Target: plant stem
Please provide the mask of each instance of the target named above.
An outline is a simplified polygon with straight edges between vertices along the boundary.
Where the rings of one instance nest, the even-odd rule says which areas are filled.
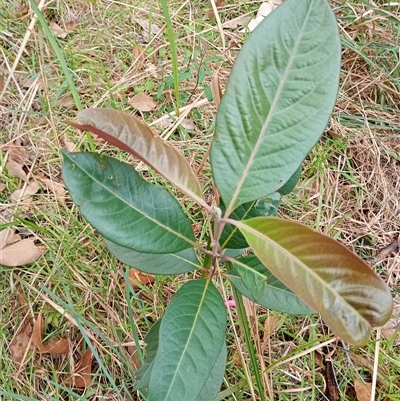
[[[217,260],[219,256],[218,252],[219,248],[219,241],[222,231],[221,223],[221,219],[222,213],[220,207],[214,207],[214,223],[213,230],[211,233],[211,241],[212,257],[211,268],[209,272],[209,278],[212,278],[216,270],[218,264],[218,260]]]

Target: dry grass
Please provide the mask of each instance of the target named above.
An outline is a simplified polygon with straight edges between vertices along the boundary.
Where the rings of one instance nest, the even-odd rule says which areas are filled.
[[[16,394],[34,399],[143,399],[133,391],[133,373],[138,365],[129,317],[131,311],[141,341],[151,325],[161,314],[184,277],[171,278],[159,277],[152,286],[142,288],[128,306],[123,283],[124,267],[107,253],[101,240],[81,217],[69,198],[65,202],[45,187],[34,195],[29,205],[11,200],[11,194],[25,183],[7,174],[6,166],[9,144],[25,146],[30,160],[24,169],[30,178],[42,175],[57,183],[62,183],[59,148],[79,146],[83,150],[91,148],[86,139],[65,125],[64,121],[75,116],[77,110],[58,60],[46,37],[36,24],[32,30],[27,29],[34,15],[24,1],[4,1],[0,6],[0,47],[2,58],[0,65],[0,147],[1,184],[5,186],[0,192],[0,215],[12,217],[17,232],[33,235],[47,250],[47,254],[29,267],[14,268],[0,267],[0,392],[5,399],[19,399]],[[326,134],[304,163],[303,177],[294,193],[286,198],[281,212],[284,217],[297,219],[337,239],[350,249],[367,259],[397,294],[400,277],[400,260],[398,248],[386,253],[374,263],[373,256],[398,239],[400,223],[400,54],[400,10],[398,5],[390,6],[338,2],[332,2],[340,24],[343,41],[343,68],[338,101]],[[147,24],[163,28],[163,18],[157,2],[71,1],[60,0],[47,3],[44,14],[48,22],[56,22],[62,29],[73,20],[80,24],[59,42],[84,107],[102,106],[134,112],[128,101],[142,89],[157,100],[157,109],[148,113],[137,113],[182,150],[196,168],[201,166],[212,137],[212,124],[216,109],[203,93],[217,74],[223,87],[244,37],[237,29],[224,28],[226,49],[215,21],[209,18],[209,2],[169,2],[177,44],[180,70],[191,74],[180,83],[181,104],[188,107],[182,116],[195,124],[190,129],[176,125],[165,127],[165,122],[174,109],[172,90],[167,86],[160,92],[160,86],[167,83],[171,70],[167,37],[162,29],[149,34]],[[265,348],[264,354],[276,400],[324,399],[325,376],[323,372],[322,349],[313,350],[317,338],[329,339],[330,334],[316,316],[299,319],[258,309],[257,317]],[[342,399],[355,399],[352,380],[359,374],[369,382],[374,373],[373,360],[379,356],[379,374],[376,399],[390,400],[400,399],[400,364],[397,360],[399,342],[394,338],[382,342],[377,354],[374,342],[362,349],[354,348],[347,354],[339,343],[332,356]],[[9,350],[10,342],[28,318],[40,312],[46,313],[47,335],[69,337],[74,353],[58,358],[35,355],[27,356],[24,366],[19,370],[14,366]],[[81,352],[82,326],[99,354],[93,369],[93,384],[80,396],[81,390],[71,390],[66,375]],[[226,400],[247,399],[249,390],[243,384],[243,369],[235,343],[244,344],[239,334],[228,332],[230,351],[224,386]],[[222,24],[256,10],[259,2],[227,3],[221,11]],[[206,163],[200,174],[211,204],[213,200],[210,168]],[[17,299],[19,286],[28,305],[28,313]],[[100,142],[95,142],[96,148],[115,154],[115,150]],[[202,238],[201,215],[195,213],[194,221]],[[127,160],[125,155],[117,153],[117,157]],[[267,324],[276,319],[273,328]]]

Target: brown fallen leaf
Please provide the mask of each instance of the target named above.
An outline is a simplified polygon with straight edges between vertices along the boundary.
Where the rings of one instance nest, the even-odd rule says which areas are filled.
[[[50,22],[49,26],[54,35],[62,39],[66,38],[68,34],[76,29],[80,25],[79,21],[74,20],[69,22],[64,25],[64,28],[60,27],[58,24],[54,22]]]
[[[68,93],[67,94],[60,96],[57,100],[55,104],[55,107],[64,108],[71,108],[69,109],[75,108],[76,110],[76,107],[75,102],[72,95]]]
[[[393,343],[394,347],[400,344],[400,324],[397,320],[397,322],[392,322],[390,321],[381,329],[383,337],[390,340],[395,333],[395,338]],[[386,326],[388,325],[389,327]]]
[[[6,245],[10,243],[10,241],[14,234],[14,230],[10,227],[8,227],[0,231],[0,250],[4,248]]]
[[[68,34],[67,30],[64,29],[60,27],[57,23],[53,22],[51,22],[50,21],[49,26],[53,34],[59,38],[65,39]]]
[[[44,176],[38,176],[40,175],[34,177],[43,184],[45,185],[46,189],[50,191],[55,195],[56,195],[60,202],[64,203],[65,201],[65,193],[66,191],[64,185],[51,179]]]
[[[20,80],[22,87],[28,89],[35,85],[37,85],[38,89],[43,91],[46,87],[46,81],[41,74],[40,76],[39,76],[35,78],[31,78],[27,76],[20,78]],[[47,80],[47,84],[48,83],[55,80]]]
[[[40,367],[35,366],[35,368],[34,372],[35,376],[40,377],[42,377],[44,379],[46,378],[48,374],[47,370]]]
[[[257,27],[260,22],[282,3],[283,0],[268,0],[270,1],[261,3],[259,10],[258,10],[256,18],[250,21],[246,29],[247,29],[251,32]],[[245,30],[241,30],[240,32],[245,32]]]
[[[340,401],[339,389],[337,383],[336,374],[334,368],[334,366],[331,359],[325,358],[324,362],[325,366],[325,373],[326,389],[324,394],[328,399],[330,401]]]
[[[265,329],[261,345],[261,350],[264,351],[267,349],[271,337],[272,337],[276,330],[280,322],[280,320],[279,316],[275,315],[269,315],[265,321],[264,324],[264,329]]]
[[[7,185],[4,183],[0,183],[0,192],[2,192],[6,187],[7,189]]]
[[[399,251],[400,245],[400,235],[396,237],[398,238],[393,239],[391,243],[389,245],[382,249],[374,256],[370,259],[371,264],[375,264],[380,262],[392,254],[396,253]]]
[[[16,234],[14,233],[10,239],[8,241],[7,245],[10,245],[18,242],[22,240],[23,239],[21,235],[20,234]]]
[[[138,356],[137,349],[134,345],[127,345],[126,348],[127,354],[128,352],[130,362],[136,371],[137,370],[141,367],[142,364]]]
[[[0,252],[0,264],[5,266],[14,267],[21,266],[27,264],[32,263],[38,259],[43,253],[42,249],[41,249],[34,244],[34,240],[30,239],[25,239],[18,242],[4,247]]]
[[[19,189],[15,191],[11,194],[11,199],[13,203],[16,203],[33,195],[37,193],[39,189],[39,185],[34,181],[32,181],[24,188]]]
[[[323,367],[322,372],[326,385],[324,394],[327,400],[332,401],[340,401],[340,394],[337,382],[335,367],[333,363],[334,355],[336,351],[336,347],[332,347],[328,345],[322,347],[321,352],[322,350],[322,363]]]
[[[171,128],[176,122],[177,121],[173,119],[168,116],[159,120],[157,124],[157,127],[163,130],[166,130]],[[196,131],[198,129],[196,124],[195,123],[192,119],[185,118],[181,120],[180,121],[179,125],[188,130]]]
[[[245,26],[251,19],[251,17],[247,15],[244,15],[227,21],[222,24],[223,28],[232,29],[234,29],[238,27]]]
[[[153,100],[153,99],[144,93],[143,92],[136,95],[130,99],[128,100],[128,104],[133,107],[140,111],[146,112],[154,110],[157,106],[157,105]]]
[[[153,283],[155,281],[155,277],[153,275],[149,275],[141,272],[135,269],[130,269],[129,274],[129,281],[133,289],[140,289],[140,285],[145,285]]]
[[[218,10],[219,10],[224,7],[225,3],[225,0],[215,0],[215,5],[217,9]],[[215,16],[213,8],[209,8],[211,9],[206,10],[206,14],[209,19],[214,19]]]
[[[249,298],[242,297],[243,299],[243,305],[246,311],[247,320],[248,320],[252,334],[255,335],[256,333],[257,328],[256,311],[255,303],[248,299]],[[258,340],[258,335],[257,338]]]
[[[91,374],[92,368],[93,355],[89,347],[86,351],[79,362],[77,364],[75,368],[74,381],[74,387],[79,388],[87,388],[91,383],[92,378]]]
[[[145,65],[146,57],[144,51],[141,47],[136,45],[136,46],[133,47],[133,54],[134,58],[136,61],[136,66],[135,64],[136,70],[141,70],[143,69]]]
[[[77,29],[80,25],[80,21],[76,20],[74,20],[67,22],[65,25],[65,29],[69,32],[71,32]]]
[[[222,90],[220,84],[218,75],[213,75],[211,82],[211,91],[213,96],[213,100],[218,110],[223,94],[222,93]]]
[[[371,383],[363,383],[357,379],[355,379],[354,382],[354,386],[357,398],[358,401],[370,401],[371,399],[372,385]]]
[[[197,127],[194,121],[190,119],[186,118],[184,118],[180,123],[181,126],[187,130],[192,131],[196,131],[197,129]]]
[[[338,139],[343,138],[342,135],[338,134],[332,130],[330,129],[326,131],[328,135],[329,134],[333,139]]]
[[[72,152],[76,151],[76,144],[70,140],[69,139],[67,135],[68,134],[64,134],[62,140],[67,151]]]
[[[64,338],[57,340],[53,338],[51,339],[45,344],[42,343],[44,329],[43,327],[44,319],[42,314],[39,314],[37,318],[34,323],[31,340],[33,344],[37,347],[40,353],[61,354],[67,354],[69,351],[69,341]]]
[[[43,351],[42,352],[53,354],[67,354],[69,351],[69,343],[68,339],[62,338],[57,340],[52,338],[43,346],[45,347]]]
[[[28,314],[28,308],[26,300],[21,288],[18,284],[17,286],[17,295],[20,306],[20,309],[25,316]]]
[[[161,32],[161,28],[155,23],[150,23],[148,19],[138,18],[137,19],[134,15],[133,22],[138,24],[139,25],[140,25],[143,30],[142,34],[144,42],[148,43],[150,39],[150,35],[155,36]]]
[[[5,148],[8,153],[10,159],[14,160],[14,161],[23,166],[24,165],[30,164],[30,160],[28,151],[26,147],[24,146],[14,144],[10,144]]]
[[[22,328],[16,335],[13,339],[10,344],[10,352],[17,369],[20,369],[22,366],[25,359],[26,361],[26,356],[29,356],[33,349],[31,342],[31,335],[32,327],[29,321]]]
[[[10,243],[15,231],[12,227],[6,227],[6,228],[0,231],[0,250]],[[0,224],[4,224],[11,223],[14,219],[13,215],[10,210],[6,209],[0,213]]]
[[[42,340],[43,336],[43,318],[42,314],[39,314],[39,315],[36,320],[35,320],[31,338],[33,344],[38,348],[39,352],[41,352],[44,347],[43,346]]]
[[[368,356],[364,357],[353,353],[349,353],[349,355],[351,359],[355,366],[360,367],[364,367],[370,371],[371,372],[375,371],[374,370],[374,361]],[[378,383],[385,379],[385,378],[388,374],[384,367],[378,367],[378,378],[377,376]]]
[[[6,165],[6,169],[8,170],[8,174],[13,177],[16,177],[26,182],[28,181],[28,177],[24,170],[23,169],[23,165],[20,164],[11,158],[9,158]]]

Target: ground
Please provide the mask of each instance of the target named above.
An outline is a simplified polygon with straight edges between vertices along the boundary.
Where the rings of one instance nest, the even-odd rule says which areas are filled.
[[[25,243],[11,255],[11,266],[0,266],[0,394],[6,399],[46,400],[51,399],[145,399],[133,390],[134,372],[138,367],[134,337],[142,343],[151,323],[159,319],[180,284],[194,273],[175,277],[159,276],[149,285],[142,278],[136,296],[127,301],[124,288],[126,267],[109,254],[100,236],[84,220],[62,185],[60,149],[104,151],[132,164],[149,179],[174,191],[152,172],[131,157],[96,138],[92,139],[66,124],[67,119],[74,120],[79,107],[108,107],[133,113],[152,125],[160,135],[182,150],[199,174],[210,204],[215,201],[207,152],[212,136],[216,108],[212,88],[217,76],[223,89],[237,54],[247,35],[243,30],[247,17],[255,17],[260,1],[216,1],[221,24],[216,20],[210,1],[168,1],[176,43],[179,74],[179,106],[174,95],[171,48],[161,7],[157,1],[61,0],[39,3],[44,19],[37,21],[29,2],[4,0],[0,5],[0,114],[0,215],[1,241]],[[364,259],[390,285],[396,307],[400,273],[399,245],[400,209],[400,7],[398,2],[330,1],[338,20],[342,42],[342,70],[337,103],[325,133],[303,164],[303,174],[294,192],[284,199],[279,216],[300,221],[341,242]],[[316,344],[334,338],[317,316],[297,318],[258,308],[248,313],[256,318],[267,373],[263,377],[277,400],[320,400],[330,383],[326,369],[333,367],[340,399],[366,400],[358,383],[376,381],[375,400],[400,400],[399,338],[396,331],[374,330],[370,345],[360,348],[334,342],[322,348]],[[252,399],[253,382],[248,383],[243,372],[248,357],[246,347],[234,311],[228,336],[229,350],[227,370],[219,399],[230,400]],[[56,346],[59,356],[35,350],[61,339],[68,339],[70,351],[62,354],[60,341]],[[89,377],[83,373],[90,363],[83,357],[89,338],[97,350]],[[205,236],[201,216],[194,209],[193,226],[199,238]],[[177,106],[184,108],[177,122],[172,119]],[[73,370],[83,381],[70,377]]]

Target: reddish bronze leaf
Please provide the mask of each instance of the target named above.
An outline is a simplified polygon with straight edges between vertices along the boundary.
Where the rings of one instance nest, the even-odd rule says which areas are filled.
[[[393,305],[391,293],[386,284],[373,272],[369,266],[356,255],[334,240],[298,223],[270,217],[258,217],[241,222],[232,222],[238,226],[257,256],[261,260],[265,267],[311,307],[320,312],[322,317],[335,334],[351,344],[365,344],[369,339],[370,326],[381,326],[390,318]]]
[[[73,122],[67,122],[78,129],[91,132],[101,137],[120,149],[131,153],[172,183],[183,192],[192,198],[198,200],[202,201],[202,190],[198,179],[185,157],[175,148],[165,141],[151,130],[149,126],[133,116],[116,110],[95,108],[96,109],[87,109],[79,112],[78,117],[85,123],[81,125]]]

